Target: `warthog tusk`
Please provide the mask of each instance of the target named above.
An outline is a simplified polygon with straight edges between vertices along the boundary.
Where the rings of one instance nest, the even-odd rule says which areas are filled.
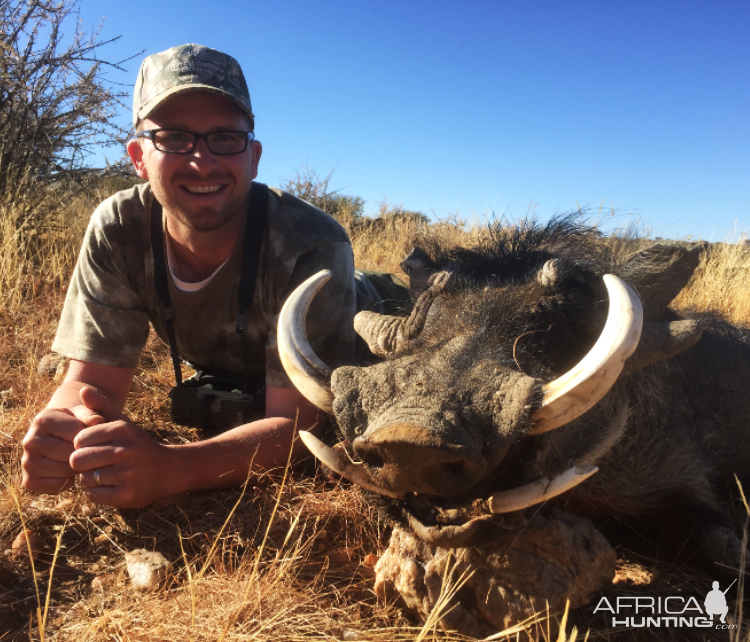
[[[609,296],[609,310],[607,320],[599,338],[587,355],[572,369],[560,377],[544,385],[542,405],[532,416],[535,423],[530,434],[535,435],[557,428],[572,421],[586,412],[605,396],[620,375],[627,359],[635,350],[639,342],[643,324],[643,311],[640,299],[628,284],[614,275],[604,275],[604,280]]]
[[[286,300],[279,316],[277,338],[280,359],[285,370],[294,385],[308,401],[331,415],[333,396],[330,389],[331,370],[315,353],[310,345],[306,335],[306,318],[311,303],[316,294],[330,278],[332,274],[330,270],[322,270],[299,285]]]
[[[574,466],[552,479],[543,478],[529,484],[511,490],[494,493],[486,502],[491,514],[501,514],[523,509],[542,502],[563,493],[581,483],[598,471],[596,466],[581,468]],[[405,495],[386,490],[373,483],[363,465],[351,462],[339,452],[328,446],[308,431],[300,430],[298,435],[312,455],[336,473],[350,481],[368,490],[394,499],[403,500]]]
[[[496,492],[487,500],[490,513],[499,514],[517,511],[548,500],[578,485],[598,471],[596,466],[581,468],[574,466],[552,479],[544,478],[523,486],[509,490]]]
[[[301,440],[314,456],[333,471],[352,482],[366,489],[382,495],[396,499],[404,499],[404,495],[392,492],[382,488],[373,483],[363,465],[354,463],[350,461],[340,453],[328,446],[308,431],[300,430],[299,435]]]

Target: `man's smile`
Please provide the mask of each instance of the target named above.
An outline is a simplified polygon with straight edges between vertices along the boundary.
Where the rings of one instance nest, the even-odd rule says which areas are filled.
[[[205,185],[195,185],[189,184],[183,186],[184,189],[193,194],[208,194],[217,192],[223,187],[221,184]]]

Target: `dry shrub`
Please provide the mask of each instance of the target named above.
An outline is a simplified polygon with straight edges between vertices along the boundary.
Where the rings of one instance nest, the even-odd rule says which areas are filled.
[[[98,29],[87,32],[78,18],[78,1],[1,0],[0,5],[0,194],[0,287],[3,317],[7,320],[23,316],[26,302],[46,293],[51,287],[59,293],[71,271],[81,233],[88,216],[81,217],[77,207],[110,175],[126,175],[128,164],[120,150],[120,160],[101,168],[94,168],[89,161],[105,147],[123,148],[128,132],[112,120],[127,94],[109,78],[108,71],[125,71],[116,63],[106,61],[102,48],[113,40],[101,40]]]
[[[37,0],[1,0],[0,5],[0,135],[0,203],[20,211],[22,222],[37,227],[51,211],[44,188],[54,189],[64,184],[68,191],[86,189],[88,180],[102,175],[102,170],[93,168],[88,160],[105,146],[122,150],[128,134],[127,130],[115,124],[113,119],[119,107],[124,106],[128,94],[108,77],[107,71],[124,71],[120,64],[106,61],[102,48],[113,40],[100,40],[98,28],[87,32],[78,18],[78,0],[41,1]],[[118,171],[125,167],[123,158],[118,164]]]

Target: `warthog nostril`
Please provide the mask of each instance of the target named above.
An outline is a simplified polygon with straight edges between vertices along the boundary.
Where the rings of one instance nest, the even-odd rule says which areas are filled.
[[[445,474],[458,478],[464,476],[469,472],[464,462],[463,461],[444,463],[442,467]]]
[[[363,463],[373,468],[379,469],[383,467],[385,464],[384,460],[375,452],[364,451],[358,453]]]

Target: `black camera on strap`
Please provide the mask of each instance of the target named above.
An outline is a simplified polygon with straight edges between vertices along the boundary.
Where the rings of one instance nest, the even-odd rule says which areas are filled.
[[[198,370],[194,376],[182,381],[169,392],[171,402],[170,413],[172,422],[180,425],[199,428],[214,433],[222,432],[265,416],[265,388],[264,377],[251,378],[249,387],[240,375],[239,382],[226,373],[215,371]]]
[[[240,337],[245,367],[244,375],[196,366],[197,373],[183,382],[181,361],[177,348],[173,310],[168,286],[161,204],[154,200],[151,215],[151,234],[156,290],[159,297],[162,316],[167,334],[176,381],[176,385],[170,392],[172,422],[213,432],[221,432],[265,416],[265,377],[248,375],[247,322],[249,308],[252,304],[265,225],[269,190],[265,184],[253,182],[250,207],[245,225],[244,249],[238,293],[238,308],[236,331]]]

